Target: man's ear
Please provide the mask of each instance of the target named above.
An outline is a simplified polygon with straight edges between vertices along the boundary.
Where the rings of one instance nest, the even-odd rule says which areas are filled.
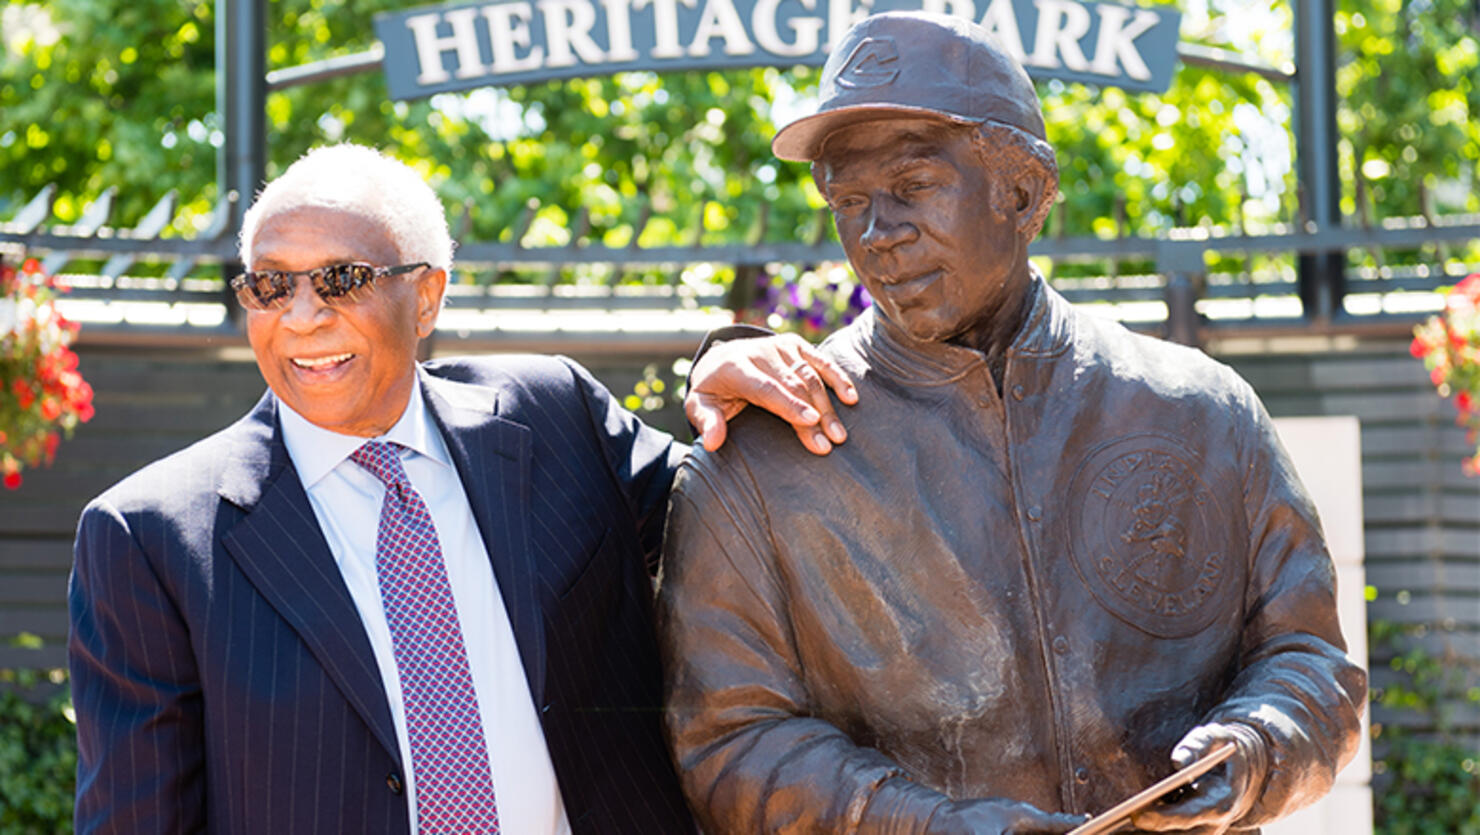
[[[439,268],[434,268],[416,280],[417,310],[417,333],[419,338],[425,339],[433,332],[441,310],[448,278],[447,272]]]
[[[1049,176],[1042,166],[1035,161],[1021,167],[1012,195],[1015,214],[1015,224],[1019,234],[1036,234],[1037,230],[1032,227],[1040,213],[1040,208],[1044,200],[1053,200],[1055,190],[1049,188]]]

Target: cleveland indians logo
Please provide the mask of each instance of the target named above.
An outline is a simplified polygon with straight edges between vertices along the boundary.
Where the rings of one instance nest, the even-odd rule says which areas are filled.
[[[1228,547],[1233,533],[1229,516],[1199,476],[1195,457],[1166,437],[1143,435],[1120,439],[1099,448],[1077,472],[1070,491],[1080,507],[1072,549],[1075,565],[1097,600],[1121,620],[1158,637],[1179,637],[1193,634],[1208,626],[1225,609],[1235,582],[1236,563]]]
[[[838,86],[849,89],[879,87],[892,83],[898,75],[898,49],[894,41],[888,38],[864,38],[853,51],[838,74],[835,82]]]

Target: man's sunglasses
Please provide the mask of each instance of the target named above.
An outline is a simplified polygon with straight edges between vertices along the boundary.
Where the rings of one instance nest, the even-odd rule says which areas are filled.
[[[298,276],[307,276],[315,292],[328,305],[355,303],[370,291],[369,285],[379,278],[404,274],[431,266],[427,262],[422,262],[386,267],[357,262],[331,265],[300,271],[249,271],[232,278],[229,283],[240,304],[246,309],[259,311],[280,309],[288,306],[293,298]]]

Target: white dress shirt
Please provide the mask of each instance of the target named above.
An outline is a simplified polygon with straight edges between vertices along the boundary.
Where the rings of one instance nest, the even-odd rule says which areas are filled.
[[[425,406],[419,384],[415,386],[406,411],[387,433],[375,439],[400,444],[402,464],[429,511],[441,545],[479,706],[502,831],[519,835],[568,835],[570,830],[542,730],[492,567],[461,482],[442,437]],[[401,687],[375,565],[376,541],[385,485],[348,457],[369,439],[335,433],[312,424],[278,400],[285,445],[364,625],[384,684],[405,769],[404,780],[408,808],[414,831],[416,820],[415,776],[410,753]]]

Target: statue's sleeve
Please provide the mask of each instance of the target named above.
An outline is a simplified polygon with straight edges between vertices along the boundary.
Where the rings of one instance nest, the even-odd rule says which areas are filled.
[[[857,745],[837,727],[809,714],[809,699],[798,660],[797,637],[788,615],[787,582],[777,561],[761,500],[733,441],[715,454],[697,451],[680,469],[671,498],[658,602],[658,622],[665,667],[666,726],[685,794],[706,833],[868,832],[924,833],[932,812],[947,801],[943,795],[904,779],[902,769],[878,751]]]
[[[1331,789],[1337,771],[1354,757],[1360,738],[1360,718],[1366,704],[1366,672],[1348,659],[1337,616],[1335,568],[1325,546],[1317,514],[1274,431],[1273,424],[1254,394],[1243,386],[1252,429],[1244,437],[1240,456],[1244,469],[1243,488],[1251,561],[1240,669],[1224,701],[1213,709],[1208,721],[1240,721],[1260,731],[1269,746],[1269,772],[1262,795],[1241,825],[1259,825],[1313,802]]]

